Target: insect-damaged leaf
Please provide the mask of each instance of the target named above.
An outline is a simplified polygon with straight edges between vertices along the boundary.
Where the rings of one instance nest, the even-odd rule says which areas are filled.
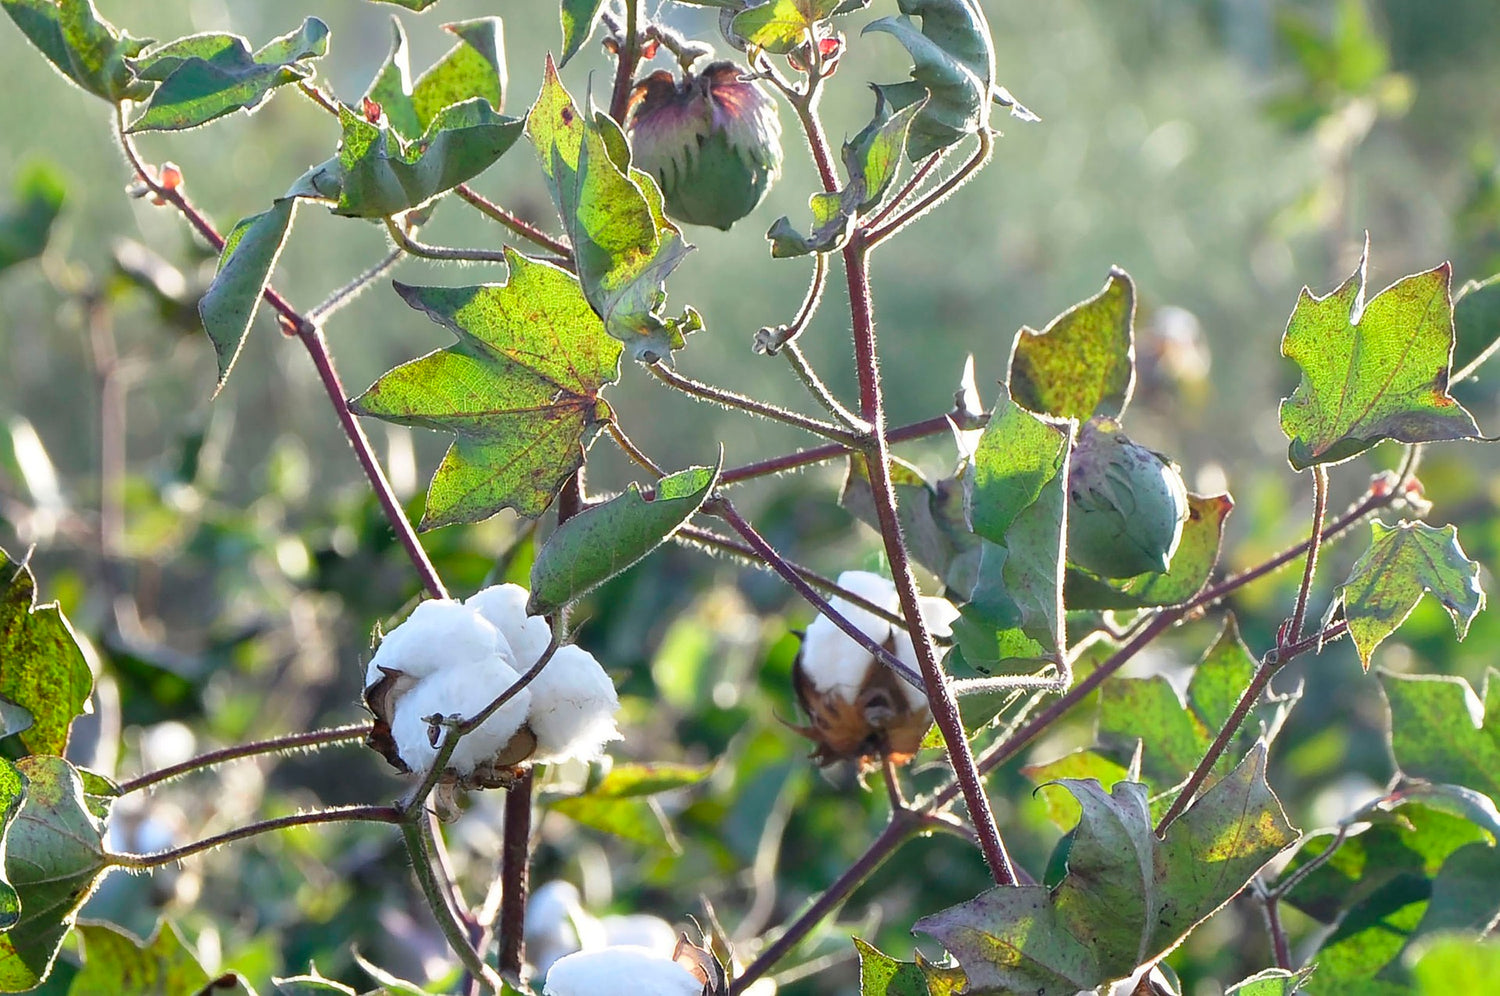
[[[354,411],[396,423],[453,432],[457,438],[431,481],[422,528],[484,519],[507,507],[527,516],[539,516],[583,458],[582,442],[610,412],[598,391],[617,377],[621,345],[608,337],[571,273],[507,250],[511,279],[505,284],[456,288],[396,286],[403,300],[458,336],[458,343],[393,369],[350,404]]]
[[[1282,352],[1302,369],[1302,382],[1281,407],[1281,426],[1290,441],[1289,460],[1297,470],[1345,460],[1388,438],[1407,443],[1471,438],[1479,434],[1472,416],[1447,391],[1455,335],[1450,290],[1450,264],[1403,278],[1365,302],[1368,245],[1357,270],[1340,288],[1320,299],[1304,287],[1283,337]]]
[[[71,628],[57,604],[36,605],[36,586],[28,565],[15,563],[0,549],[0,697],[29,713],[30,723],[19,731],[22,745],[31,753],[61,754],[67,744],[71,721],[84,712],[94,681]],[[6,729],[4,733],[16,733],[17,729]]]
[[[702,326],[698,315],[689,308],[681,317],[669,318],[658,314],[664,295],[661,284],[692,247],[683,241],[680,230],[665,218],[661,192],[648,174],[630,165],[629,146],[616,124],[605,115],[584,116],[563,85],[549,56],[541,92],[527,119],[526,130],[536,149],[554,201],[574,249],[580,281],[587,299],[604,321],[607,332],[628,345],[633,358],[649,363],[664,359],[683,344],[684,335]]]
[[[1083,809],[1068,861],[1066,875],[1054,890],[1040,886],[1002,887],[917,922],[914,929],[935,937],[957,958],[974,992],[1023,992],[1040,996],[1068,996],[1129,975],[1136,967],[1172,948],[1187,932],[1233,897],[1266,862],[1297,838],[1265,780],[1266,747],[1258,745],[1232,773],[1209,790],[1170,827],[1163,841],[1155,836],[1145,785],[1123,781],[1107,794],[1096,781],[1064,781]]]
[[[1066,310],[1040,331],[1022,327],[1014,342],[1010,363],[1010,389],[1017,402],[1032,411],[1082,421],[1098,414],[1119,418],[1129,403],[1135,380],[1133,326],[1136,288],[1126,272],[1113,267],[1103,289],[1096,295]]]
[[[252,53],[245,39],[234,34],[201,34],[178,39],[145,52],[130,63],[140,79],[160,81],[141,115],[130,126],[131,132],[191,129],[239,109],[253,110],[274,88],[310,77],[314,71],[306,60],[327,54],[329,29],[320,19],[308,17],[298,30],[276,39]]]
[[[1338,593],[1342,599],[1350,634],[1367,670],[1373,650],[1403,623],[1426,591],[1438,599],[1450,615],[1460,640],[1466,635],[1469,624],[1485,604],[1485,595],[1478,582],[1479,564],[1467,558],[1458,543],[1456,527],[1451,524],[1439,529],[1417,521],[1402,521],[1391,527],[1377,520],[1372,522],[1371,545],[1356,563]]]

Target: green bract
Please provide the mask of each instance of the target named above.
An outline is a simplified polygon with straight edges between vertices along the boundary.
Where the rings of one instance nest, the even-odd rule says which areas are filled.
[[[1094,418],[1085,423],[1075,445],[1068,489],[1068,559],[1073,564],[1106,578],[1127,578],[1151,571],[1166,572],[1177,548],[1188,513],[1187,491],[1178,471],[1157,453],[1131,441],[1112,418]]]

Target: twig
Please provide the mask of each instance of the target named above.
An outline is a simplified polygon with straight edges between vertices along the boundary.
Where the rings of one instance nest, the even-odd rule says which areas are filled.
[[[393,250],[384,258],[335,291],[321,303],[308,311],[305,316],[307,321],[313,324],[324,324],[329,317],[351,302],[383,274],[403,258],[404,252],[399,248]]]
[[[927,176],[947,155],[953,147],[949,146],[930,155],[925,159],[902,189],[864,223],[867,229],[874,229],[894,211],[903,205]]]
[[[502,888],[498,926],[500,942],[499,965],[501,973],[519,982],[524,963],[524,925],[529,886],[529,856],[533,794],[533,772],[529,767],[507,792],[504,807],[504,823],[502,843]]]
[[[624,0],[625,14],[625,32],[619,52],[609,109],[611,117],[623,127],[627,110],[635,72],[641,56],[639,24],[639,10],[640,0]]]
[[[441,261],[451,261],[497,263],[504,264],[507,260],[504,250],[462,249],[425,244],[415,239],[393,218],[384,219],[387,231],[399,249],[414,256]]]
[[[567,242],[554,237],[539,229],[481,195],[466,184],[459,184],[454,188],[454,193],[485,215],[521,237],[572,263],[572,250]]]
[[[1322,539],[1322,529],[1326,513],[1328,490],[1328,475],[1325,467],[1320,464],[1313,467],[1314,495],[1314,514],[1302,581],[1297,594],[1294,611],[1289,624],[1278,642],[1284,644],[1301,640],[1311,590],[1316,570],[1319,550]]]
[[[988,162],[993,150],[993,139],[987,128],[982,128],[977,134],[979,144],[974,154],[958,171],[923,195],[920,199],[881,227],[868,229],[864,237],[865,244],[872,247],[879,244],[906,226],[937,206],[971,178]]]
[[[661,362],[646,365],[646,370],[664,383],[686,394],[730,408],[740,410],[766,419],[783,423],[835,441],[845,447],[856,447],[861,443],[854,433],[818,419],[686,377]]]
[[[428,846],[427,821],[423,819],[401,821],[403,838],[412,863],[414,873],[437,923],[445,938],[468,972],[481,979],[498,994],[503,987],[503,981],[473,948],[462,924],[453,916],[438,878],[434,871]]]
[[[143,774],[120,784],[119,795],[126,795],[199,770],[238,759],[263,754],[302,750],[362,740],[371,732],[372,723],[360,723],[293,734],[221,748],[155,771]]]
[[[267,833],[289,828],[340,822],[378,822],[395,824],[404,822],[404,814],[400,809],[390,806],[347,806],[306,812],[254,822],[180,847],[146,854],[106,853],[103,857],[108,864],[130,870],[148,870],[175,863],[185,858],[220,846]]]
[[[728,469],[721,474],[720,483],[726,485],[783,473],[806,466],[850,455],[850,447],[836,443],[822,445]],[[893,444],[950,432],[952,424],[949,416],[942,415],[890,430],[887,434],[887,441]]]
[[[785,355],[791,368],[815,400],[839,422],[852,432],[862,434],[869,432],[868,424],[848,410],[835,396],[814,370],[796,342],[788,339],[779,350]]]
[[[628,436],[612,417],[605,422],[605,426],[610,435],[625,455],[641,467],[659,479],[666,476],[665,472],[646,454]]]

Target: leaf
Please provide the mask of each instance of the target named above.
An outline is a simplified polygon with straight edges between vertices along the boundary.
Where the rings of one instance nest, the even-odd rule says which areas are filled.
[[[16,564],[0,549],[0,579],[6,584],[0,595],[0,696],[30,713],[31,724],[19,733],[21,742],[27,752],[35,754],[61,754],[67,745],[71,721],[85,712],[93,683],[92,674],[69,623],[56,603],[37,605],[35,581],[27,564]]]
[[[83,967],[69,990],[69,996],[153,996],[157,994],[194,993],[231,988],[221,980],[213,980],[200,964],[191,949],[185,945],[176,927],[167,921],[161,921],[148,940],[144,942],[109,923],[81,922],[76,929],[84,945]]]
[[[1467,281],[1455,295],[1453,311],[1455,338],[1453,366],[1460,369],[1466,366],[1500,337],[1500,273],[1481,281]]]
[[[240,220],[226,237],[214,279],[198,304],[198,312],[215,351],[218,363],[218,378],[214,393],[222,389],[241,351],[289,231],[296,208],[297,199],[289,194],[276,200],[268,211]]]
[[[364,97],[380,105],[391,127],[402,139],[419,140],[442,109],[475,98],[482,98],[497,112],[502,109],[506,77],[503,49],[503,28],[499,18],[489,17],[447,24],[444,28],[458,37],[459,42],[413,84],[411,80],[405,31],[399,19],[392,17],[394,39],[392,51]]]
[[[1015,401],[1034,412],[1084,421],[1098,414],[1119,418],[1128,406],[1135,380],[1133,326],[1136,290],[1127,272],[1113,266],[1103,289],[1097,295],[1066,310],[1039,332],[1024,326],[1017,335],[1011,352],[1009,386]]]
[[[93,891],[107,867],[102,841],[103,825],[90,811],[78,773],[63,758],[37,755],[20,759],[14,766],[27,780],[26,800],[5,838],[5,876],[21,897],[21,917],[18,923],[0,938],[0,989],[11,992],[32,988],[47,977],[58,950],[79,909]]]
[[[53,224],[59,215],[66,197],[66,189],[60,173],[52,163],[34,162],[21,168],[13,186],[14,200],[0,215],[0,272],[41,255],[45,249]]]
[[[99,18],[92,0],[0,0],[0,5],[32,43],[63,75],[88,92],[116,104],[126,99],[142,100],[152,92],[151,83],[135,79],[128,62],[152,43],[149,39],[136,39]]]
[[[732,29],[752,46],[763,49],[772,54],[785,55],[795,50],[808,41],[814,24],[833,16],[841,0],[768,0],[768,2],[742,11],[733,18]]]
[[[1315,969],[1309,967],[1293,971],[1282,969],[1266,969],[1230,986],[1226,991],[1226,996],[1290,996],[1302,990],[1304,984]]]
[[[1417,993],[1421,996],[1449,996],[1454,993],[1479,993],[1500,991],[1500,940],[1490,939],[1477,943],[1470,938],[1454,936],[1434,938],[1419,955],[1411,970]]]
[[[160,82],[143,111],[129,127],[130,132],[192,129],[239,109],[254,110],[274,88],[311,77],[314,68],[305,61],[327,54],[329,30],[324,21],[308,16],[298,30],[274,40],[252,54],[245,39],[233,34],[200,34],[172,41],[144,52],[130,64],[140,79]]]
[[[678,854],[681,850],[660,806],[651,796],[662,792],[688,788],[701,783],[712,773],[714,765],[697,766],[676,764],[628,764],[614,769],[585,794],[553,800],[548,810],[560,812],[577,822],[653,849],[662,848]]]
[[[1476,940],[1486,932],[1500,914],[1500,850],[1490,840],[1465,845],[1449,855],[1433,881],[1431,897],[1421,919],[1405,947],[1406,952],[1416,950],[1424,938],[1431,935],[1456,933],[1470,936]]]
[[[6,839],[24,802],[27,788],[26,779],[14,764],[0,758],[0,870],[5,869]],[[4,874],[0,874],[0,934],[17,926],[22,914],[21,898],[16,889]]]
[[[388,125],[374,125],[350,107],[339,106],[342,136],[339,155],[314,169],[316,187],[338,191],[333,213],[346,217],[385,218],[411,209],[485,171],[507,151],[521,135],[524,122],[497,114],[482,96],[440,109],[420,137],[406,144]]]
[[[1429,591],[1448,611],[1460,641],[1465,637],[1470,623],[1485,604],[1485,595],[1478,582],[1479,564],[1467,558],[1458,543],[1456,527],[1451,524],[1439,529],[1420,522],[1402,521],[1391,527],[1377,520],[1372,522],[1372,543],[1351,570],[1349,577],[1335,594],[1342,599],[1350,633],[1367,671],[1373,650],[1403,623],[1424,593]]]
[[[560,525],[539,551],[531,573],[531,595],[527,611],[533,615],[550,614],[637,563],[668,538],[701,508],[717,481],[720,467],[695,467],[661,478],[651,499],[644,498],[633,482],[622,495],[587,508]]]
[[[638,798],[691,787],[703,783],[715,770],[715,764],[697,765],[658,762],[621,764],[614,767],[587,793],[594,797],[604,799]]]
[[[1235,504],[1229,495],[1203,496],[1189,493],[1188,498],[1189,514],[1168,571],[1164,573],[1149,572],[1129,579],[1102,579],[1071,568],[1065,575],[1065,603],[1070,610],[1095,610],[1177,606],[1197,596],[1208,583],[1219,560],[1225,523]]]
[[[1114,750],[1116,756],[1130,757],[1141,743],[1141,779],[1159,793],[1184,781],[1205,755],[1257,670],[1257,660],[1243,643],[1233,616],[1228,616],[1217,637],[1192,672],[1185,703],[1167,678],[1161,675],[1108,682],[1101,688],[1097,731],[1100,742]],[[1232,758],[1240,755],[1245,746],[1232,741],[1214,768],[1214,775],[1221,778],[1233,768]],[[1239,737],[1257,737],[1261,725],[1253,711],[1240,726]]]
[[[1062,649],[1062,581],[1066,507],[1065,492],[1072,425],[1047,423],[1014,403],[1003,392],[978,443],[965,481],[967,514],[976,535],[986,541],[980,548],[975,575],[953,633],[965,660],[981,672],[1033,670],[1038,663],[1058,663]]]
[[[563,50],[558,66],[565,66],[590,38],[598,22],[600,12],[604,4],[604,0],[561,0],[560,15],[563,39]]]
[[[925,97],[893,113],[889,111],[884,95],[877,90],[877,107],[875,119],[851,141],[843,145],[843,158],[850,181],[836,193],[818,192],[808,198],[814,224],[806,237],[793,229],[789,216],[778,219],[766,233],[771,242],[773,258],[792,258],[814,252],[830,252],[841,248],[852,233],[858,214],[875,206],[896,175],[900,154],[915,116],[925,105]]]
[[[930,484],[916,467],[892,457],[890,471],[897,498],[898,519],[911,556],[921,565],[938,577],[945,578],[956,567],[955,560],[979,544],[963,521],[961,481],[950,478]],[[861,454],[851,454],[839,499],[840,504],[872,529],[880,529],[865,459]]]
[[[1137,966],[1158,957],[1241,890],[1245,883],[1296,836],[1264,778],[1266,750],[1259,744],[1233,772],[1202,796],[1159,840],[1154,833],[1145,785],[1122,781],[1109,795],[1093,780],[1064,781],[1083,809],[1065,874],[1055,890],[1037,886],[995,888],[967,902],[919,920],[913,928],[934,937],[956,956],[973,992],[1020,991],[1041,996],[1077,993],[1129,975]]]
[[[890,33],[906,48],[913,58],[912,81],[879,86],[882,95],[897,108],[906,107],[930,93],[930,98],[913,123],[907,141],[907,156],[915,162],[987,127],[994,76],[994,58],[989,27],[978,0],[897,0],[902,16],[876,19],[862,30]],[[911,15],[923,18],[920,31],[910,19]]]
[[[439,0],[370,0],[372,2],[392,4],[419,13],[423,12],[436,4]]]
[[[1019,771],[1037,786],[1035,794],[1042,799],[1049,819],[1062,831],[1067,832],[1077,825],[1082,812],[1081,805],[1062,783],[1069,780],[1092,779],[1102,785],[1111,785],[1131,779],[1129,769],[1095,750],[1076,750],[1051,762],[1023,766]]]
[[[1449,295],[1451,264],[1401,279],[1365,303],[1368,245],[1356,271],[1339,289],[1320,299],[1304,287],[1283,337],[1282,353],[1302,369],[1302,382],[1281,407],[1281,427],[1290,440],[1289,461],[1295,469],[1345,461],[1387,438],[1409,443],[1476,437],[1479,431],[1471,415],[1447,391],[1455,332]]]
[[[373,979],[383,987],[380,996],[428,996],[428,990],[417,984],[403,979],[371,962],[356,950],[353,954],[355,961]]]
[[[1464,678],[1434,675],[1401,676],[1382,671],[1377,673],[1390,711],[1391,751],[1396,767],[1409,778],[1466,786],[1487,794],[1492,801],[1500,801],[1500,681],[1487,681],[1483,703]]]
[[[604,321],[607,332],[628,345],[632,358],[648,363],[669,358],[672,350],[682,346],[684,335],[701,327],[701,320],[690,308],[681,318],[664,318],[657,313],[664,297],[662,283],[692,247],[683,241],[680,230],[665,218],[661,193],[649,175],[630,165],[628,144],[616,124],[602,113],[586,119],[563,86],[549,56],[541,92],[527,118],[526,129],[538,153],[554,201],[575,252],[579,277],[587,299]]]
[[[918,952],[916,962],[899,962],[856,936],[853,940],[860,962],[860,996],[954,996],[966,990],[966,981],[961,973],[955,970],[938,968],[925,961]]]
[[[353,411],[392,422],[455,433],[456,439],[429,485],[423,528],[482,520],[507,507],[531,518],[543,513],[564,481],[583,461],[582,443],[610,413],[598,391],[617,378],[620,346],[607,336],[571,273],[507,250],[511,278],[507,284],[452,288],[395,286],[404,301],[456,335],[459,342],[390,370],[350,405]]]

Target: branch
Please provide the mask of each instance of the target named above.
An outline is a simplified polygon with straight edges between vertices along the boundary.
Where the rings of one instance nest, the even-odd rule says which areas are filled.
[[[572,251],[568,243],[546,233],[481,195],[466,184],[459,184],[453,189],[457,195],[485,215],[521,237],[567,261],[570,269],[572,266]]]
[[[646,370],[662,382],[687,394],[728,408],[737,409],[762,418],[783,423],[835,441],[844,449],[856,447],[861,444],[855,434],[832,424],[803,414],[685,377],[660,362],[646,365]]]
[[[470,974],[485,981],[497,994],[503,987],[503,981],[473,948],[464,928],[453,915],[438,878],[434,873],[428,848],[426,819],[402,822],[402,833],[415,875],[437,923],[450,947]]]
[[[287,828],[339,822],[378,822],[394,824],[402,823],[405,817],[401,810],[392,806],[349,806],[300,813],[251,823],[208,838],[175,848],[146,854],[117,853],[107,852],[103,858],[110,865],[134,871],[144,871],[175,863],[187,857],[230,843]]]
[[[837,443],[821,445],[725,470],[719,478],[722,486],[762,477],[780,474],[806,466],[850,455],[850,447]],[[892,444],[949,432],[953,426],[949,415],[942,415],[891,430],[887,434],[887,441]]]
[[[486,263],[507,263],[507,258],[504,250],[462,249],[426,244],[414,239],[394,218],[384,218],[385,226],[393,241],[399,249],[413,256],[441,261],[481,262]]]
[[[174,765],[144,774],[120,784],[118,791],[120,795],[126,795],[199,770],[238,759],[263,754],[296,751],[362,740],[371,732],[372,723],[357,723],[294,734],[231,746],[208,752]]]
[[[919,200],[900,213],[897,217],[880,227],[866,230],[864,241],[870,247],[877,245],[940,204],[978,172],[988,161],[993,150],[993,138],[987,128],[982,128],[977,134],[979,144],[975,152],[958,171],[923,195]]]

